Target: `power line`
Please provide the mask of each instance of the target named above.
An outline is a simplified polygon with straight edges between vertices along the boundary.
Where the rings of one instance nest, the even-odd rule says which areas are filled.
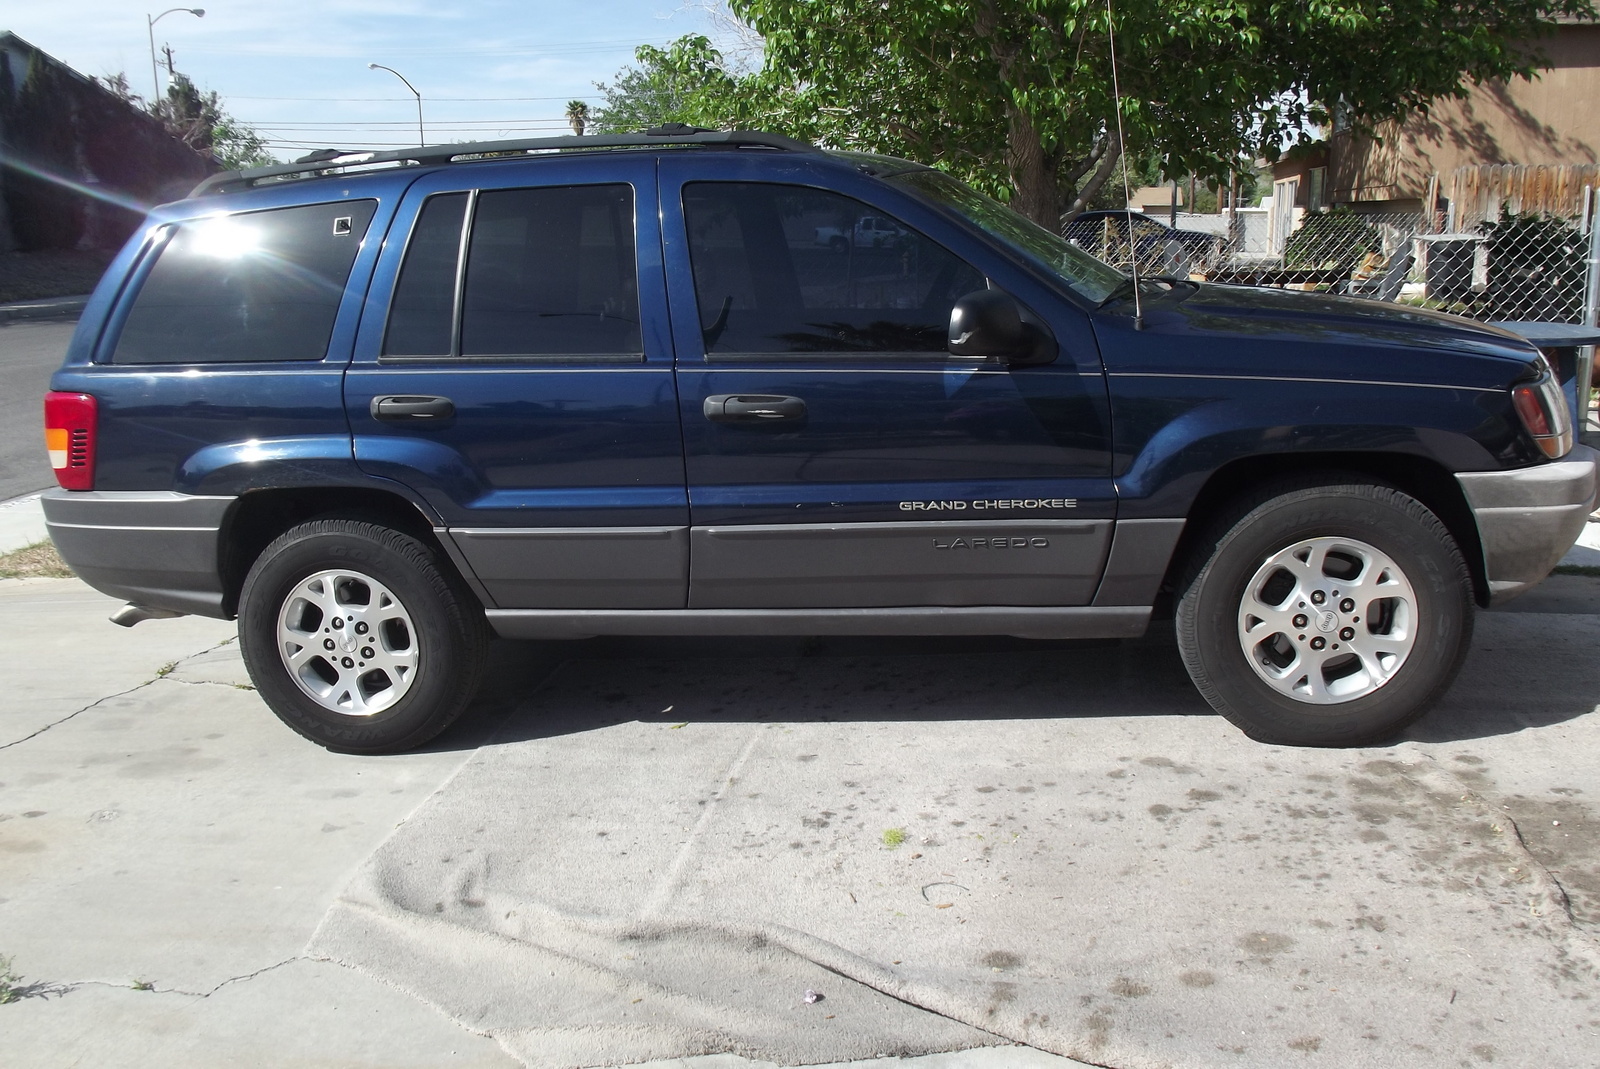
[[[398,121],[353,119],[346,121],[249,120],[251,126],[258,128],[311,128],[326,127],[349,128],[371,128],[395,126],[414,127],[415,121]],[[465,128],[475,126],[499,126],[532,123],[566,123],[565,118],[558,116],[538,117],[441,121],[429,124],[444,127]]]
[[[411,103],[413,98],[387,97],[319,97],[255,96],[228,94],[227,101],[248,100],[271,101],[338,102],[398,102]],[[426,99],[431,102],[515,102],[581,99],[588,100],[601,100],[599,95],[581,96],[562,95],[554,96],[505,97],[451,97],[430,95]]]
[[[629,51],[642,45],[661,47],[671,44],[670,40],[644,41],[629,39],[612,44],[590,44],[578,43],[565,47],[500,45],[468,46],[456,48],[411,48],[369,47],[358,50],[309,50],[303,47],[266,45],[236,48],[191,46],[191,52],[226,55],[294,56],[298,58],[315,59],[358,58],[374,52],[392,56],[453,56],[498,55],[561,56],[588,55]]]

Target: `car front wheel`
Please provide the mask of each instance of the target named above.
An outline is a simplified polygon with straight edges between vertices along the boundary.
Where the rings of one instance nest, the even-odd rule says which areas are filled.
[[[1416,499],[1387,486],[1353,483],[1282,488],[1238,509],[1207,560],[1190,576],[1177,607],[1177,635],[1186,667],[1201,693],[1215,709],[1258,741],[1291,745],[1346,746],[1383,742],[1421,716],[1448,689],[1470,645],[1473,619],[1472,584],[1461,553],[1443,523]]]
[[[261,554],[245,580],[240,599],[239,622],[242,654],[258,691],[277,716],[296,732],[335,751],[369,754],[401,751],[425,744],[457,718],[475,695],[487,647],[487,627],[474,598],[423,543],[398,531],[356,520],[332,519],[309,522],[284,533]]]

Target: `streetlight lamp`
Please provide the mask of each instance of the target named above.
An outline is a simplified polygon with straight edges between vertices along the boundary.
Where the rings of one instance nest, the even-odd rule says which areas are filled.
[[[202,19],[205,15],[205,9],[175,7],[164,11],[153,17],[147,14],[147,28],[149,35],[150,53],[152,69],[152,78],[154,94],[152,98],[152,106],[159,101],[160,89],[157,71],[156,51],[154,42],[153,25],[166,15],[181,11],[189,13]]]
[[[402,75],[392,68],[370,61],[367,68],[385,70],[397,77],[416,98],[417,102],[419,138],[419,148],[425,147],[426,143],[423,121],[422,97],[419,91]]]

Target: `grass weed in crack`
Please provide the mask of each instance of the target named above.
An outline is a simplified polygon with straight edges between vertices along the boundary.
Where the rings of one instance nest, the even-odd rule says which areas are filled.
[[[23,977],[13,969],[13,958],[6,956],[0,956],[0,1005],[16,1002],[24,995],[25,986],[21,982]]]
[[[74,574],[59,555],[51,541],[41,541],[11,552],[0,555],[0,579],[35,578],[71,578]]]

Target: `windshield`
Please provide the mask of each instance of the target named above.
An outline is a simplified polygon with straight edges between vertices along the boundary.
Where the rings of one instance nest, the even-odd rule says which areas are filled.
[[[1095,304],[1105,301],[1128,278],[1123,273],[1098,260],[1063,238],[943,172],[930,169],[918,169],[890,176],[889,180],[910,187],[937,203],[955,211],[991,235],[1042,263],[1061,277],[1077,292]]]

